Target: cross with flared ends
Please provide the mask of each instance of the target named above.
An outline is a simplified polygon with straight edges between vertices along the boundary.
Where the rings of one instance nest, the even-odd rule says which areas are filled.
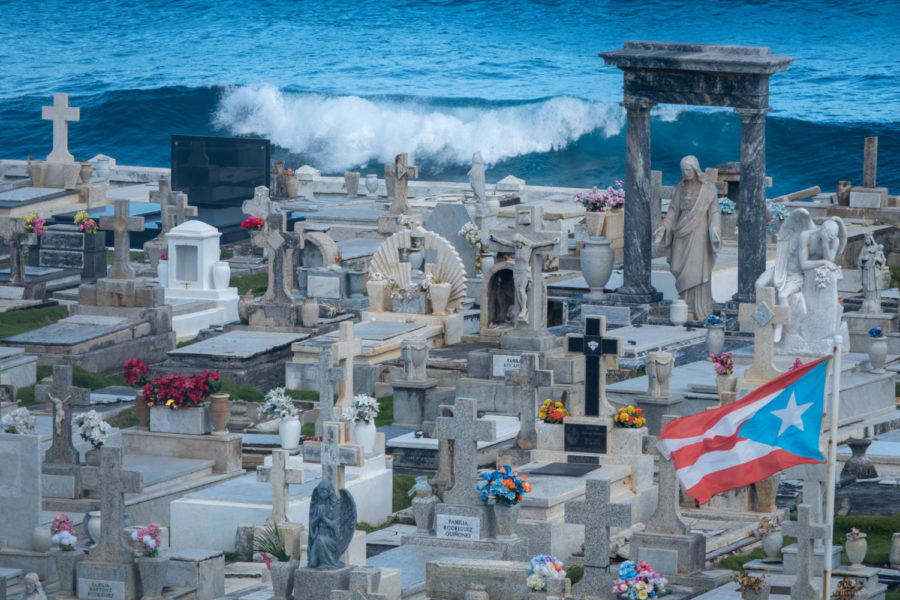
[[[456,398],[453,410],[453,417],[440,417],[436,418],[435,438],[453,440],[453,487],[444,492],[444,503],[449,504],[476,506],[481,505],[481,496],[475,485],[477,476],[478,462],[478,452],[477,445],[479,441],[492,442],[496,440],[496,421],[477,418],[477,400],[469,398]]]
[[[130,232],[144,231],[144,217],[130,216],[130,202],[126,200],[116,200],[114,204],[114,217],[104,216],[100,218],[100,230],[114,230],[114,259],[108,274],[108,279],[134,279],[135,275],[134,268],[129,264]]]
[[[42,106],[42,119],[53,121],[53,134],[52,151],[47,157],[47,161],[64,162],[74,162],[74,157],[68,150],[68,121],[80,121],[80,108],[68,106],[68,94],[62,93],[55,93],[53,106]]]
[[[334,357],[343,371],[343,379],[339,381],[337,406],[339,410],[344,410],[352,404],[354,387],[353,374],[353,360],[362,352],[362,342],[354,337],[354,323],[345,320],[339,324],[339,340],[330,347]]]
[[[142,491],[142,476],[140,472],[128,471],[123,470],[123,448],[105,445],[100,448],[100,467],[83,467],[81,472],[82,482],[85,487],[92,490],[99,490],[101,502],[100,510],[102,516],[100,541],[88,554],[89,560],[104,563],[126,564],[131,565],[133,561],[133,550],[126,544],[123,532],[125,525],[125,493],[138,493]]]
[[[408,156],[405,152],[396,156],[393,166],[386,166],[385,174],[391,176],[394,180],[394,200],[390,208],[390,214],[405,214],[409,212],[408,193],[408,179],[418,179],[418,167],[414,166],[408,165]]]
[[[744,381],[754,386],[760,385],[782,374],[774,365],[775,327],[790,323],[791,311],[789,307],[776,305],[776,288],[768,287],[757,287],[756,292],[756,304],[739,304],[739,323],[752,323],[754,330],[754,363],[744,371]]]
[[[337,492],[345,487],[345,480],[344,471],[346,466],[364,467],[364,460],[361,446],[344,443],[344,427],[342,423],[334,422],[326,422],[323,426],[323,438],[321,442],[306,442],[302,444],[304,461],[320,463],[322,468],[322,479],[330,481],[334,484]]]
[[[196,206],[190,206],[188,203],[188,196],[183,193],[180,192],[176,193],[175,206],[175,214],[178,225],[185,223],[189,217],[196,217],[198,213],[198,210]]]
[[[808,504],[800,504],[797,510],[797,521],[785,521],[783,528],[784,534],[796,537],[798,563],[796,580],[792,589],[791,597],[806,598],[813,598],[820,597],[817,587],[814,583],[814,567],[815,563],[814,548],[815,540],[820,538],[825,539],[828,534],[828,528],[824,525],[814,524],[812,507]]]
[[[272,453],[272,463],[270,467],[257,467],[257,481],[271,483],[272,489],[272,513],[265,523],[270,524],[280,524],[292,522],[288,515],[289,495],[289,488],[291,484],[300,484],[305,483],[305,471],[302,467],[294,469],[288,467],[290,453],[286,450],[276,449]]]

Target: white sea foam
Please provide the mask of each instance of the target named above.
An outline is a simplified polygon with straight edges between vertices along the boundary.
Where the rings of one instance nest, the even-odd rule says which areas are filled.
[[[427,161],[436,165],[469,164],[474,151],[480,150],[486,162],[493,163],[516,156],[560,150],[587,134],[597,131],[607,137],[619,134],[624,126],[624,111],[616,104],[588,101],[570,97],[559,97],[527,104],[442,106],[419,100],[367,99],[355,96],[328,96],[319,94],[282,92],[271,85],[233,87],[226,90],[217,109],[215,124],[232,134],[264,136],[277,145],[304,156],[307,161],[325,171],[335,172],[376,162],[390,162],[397,153],[408,152],[412,160]]]

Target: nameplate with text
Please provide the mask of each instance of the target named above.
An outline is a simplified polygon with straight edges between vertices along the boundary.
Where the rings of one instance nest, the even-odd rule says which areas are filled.
[[[437,515],[435,520],[436,528],[436,537],[446,539],[469,540],[480,540],[480,518],[476,517],[472,517],[449,515]]]

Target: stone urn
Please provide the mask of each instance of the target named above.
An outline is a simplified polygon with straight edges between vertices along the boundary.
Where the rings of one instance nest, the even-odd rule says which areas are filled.
[[[319,312],[319,304],[316,298],[309,296],[302,301],[300,309],[301,321],[302,326],[308,328],[312,328],[316,326],[318,322]]]
[[[490,600],[490,596],[487,590],[487,586],[484,584],[480,584],[470,583],[464,596],[464,600]]]
[[[99,181],[109,181],[111,174],[111,161],[107,157],[102,159],[98,159],[94,167],[95,172]]]
[[[723,238],[732,239],[736,237],[737,223],[737,213],[723,214],[721,216],[721,227]]]
[[[603,223],[603,231],[602,235],[610,240],[614,240],[624,238],[624,209],[619,209],[607,210]]]
[[[756,495],[756,512],[763,513],[772,513],[777,509],[776,504],[776,499],[778,488],[780,481],[780,472],[754,483],[753,485]],[[722,404],[727,404],[724,398]]]
[[[868,354],[870,366],[869,372],[879,374],[885,372],[884,365],[887,353],[887,346],[886,337],[883,335],[879,337],[869,337]]]
[[[707,352],[717,355],[721,352],[724,346],[725,338],[725,330],[724,325],[707,325],[706,338]]]
[[[384,312],[384,305],[388,284],[386,281],[369,279],[366,284],[366,288],[369,299],[371,312]]]
[[[670,320],[673,326],[681,326],[688,321],[688,307],[685,301],[679,298],[672,301],[670,308]]]
[[[138,425],[135,429],[145,431],[149,430],[150,416],[150,407],[146,401],[142,392],[138,391],[136,396],[134,405],[136,418],[138,419]]]
[[[780,530],[774,529],[761,538],[761,544],[766,556],[763,562],[770,563],[779,563],[782,561],[778,556],[781,551],[783,544],[783,535]]]
[[[722,401],[722,394],[736,391],[737,383],[737,376],[733,373],[729,373],[725,374],[716,374],[716,383],[717,393]]]
[[[859,480],[866,480],[879,478],[877,471],[871,460],[866,456],[866,452],[872,441],[865,438],[858,439],[854,438],[847,441],[847,445],[851,448],[852,455],[844,465],[841,471],[839,481],[843,484],[847,484]]]
[[[510,539],[515,537],[515,532],[520,506],[519,504],[507,505],[495,502],[492,506],[492,510],[494,525],[494,537],[500,539]]]
[[[537,441],[537,448],[544,450],[556,451],[563,452],[565,445],[565,426],[561,423],[549,423],[542,421],[536,421],[535,426]]]
[[[426,497],[415,497],[412,501],[412,508],[418,534],[428,534],[432,532],[434,528],[435,518],[435,511],[438,500],[434,495]]]
[[[165,585],[166,575],[169,563],[169,557],[149,557],[146,556],[137,558],[138,567],[140,575],[141,587],[143,594],[141,600],[163,600],[162,592]]]
[[[292,174],[284,177],[284,183],[285,193],[288,198],[296,198],[299,190],[299,181],[297,178],[297,176]]]
[[[87,511],[83,521],[85,531],[93,546],[95,546],[100,542],[101,526],[101,515],[100,511]]]
[[[229,263],[225,261],[216,261],[212,267],[212,277],[214,290],[224,290],[229,286],[231,275],[231,271]]]
[[[867,551],[867,544],[866,533],[856,532],[847,532],[844,549],[850,562],[849,570],[861,570],[865,568],[862,563],[865,559]]]
[[[448,315],[447,308],[451,291],[451,284],[447,283],[434,283],[429,288],[429,294],[432,306],[432,311],[434,315]]]
[[[896,532],[892,534],[889,552],[889,562],[890,568],[895,569],[900,568],[900,532]]]
[[[299,561],[295,560],[285,561],[286,562],[276,561],[270,563],[270,572],[272,583],[274,600],[290,600],[292,596],[294,581],[294,574],[299,565]]]
[[[299,417],[295,415],[281,419],[278,425],[278,430],[280,438],[280,444],[282,449],[289,450],[294,450],[299,447],[302,424],[300,422]]]
[[[580,264],[583,276],[590,288],[590,296],[594,298],[604,298],[603,290],[611,275],[615,258],[615,254],[610,245],[612,241],[603,237],[591,237],[585,241],[580,253]],[[587,213],[590,214],[601,214],[599,213]]]
[[[80,550],[66,551],[61,550],[52,554],[54,559],[58,575],[59,585],[58,597],[63,597],[70,598],[76,595],[75,585],[77,565],[85,558],[84,552]]]
[[[603,227],[605,218],[605,213],[601,212],[587,212],[585,216],[585,221],[589,237],[598,237],[602,236]]]
[[[485,252],[481,254],[481,272],[482,274],[487,272],[494,266],[496,258],[494,253],[490,252]]]
[[[377,175],[373,174],[366,174],[365,185],[367,192],[369,196],[373,196],[376,194],[378,187],[378,180]]]
[[[40,526],[34,528],[33,533],[33,542],[36,553],[45,553],[49,552],[52,545],[52,537],[48,528]]]
[[[254,303],[254,296],[252,291],[248,291],[239,297],[238,310],[239,317],[242,323],[249,323],[249,315],[250,309]]]
[[[169,280],[168,277],[168,260],[160,260],[157,265],[157,277],[160,284],[163,288],[167,288]]]
[[[355,443],[362,447],[363,454],[366,456],[373,454],[375,447],[377,430],[374,422],[358,421],[353,424],[353,435]]]
[[[93,170],[93,165],[88,162],[82,162],[80,168],[79,174],[82,184],[89,184],[90,182]]]
[[[230,403],[230,396],[226,393],[215,393],[210,395],[210,404],[209,411],[212,428],[212,435],[226,435],[229,433],[227,426],[231,416]]]

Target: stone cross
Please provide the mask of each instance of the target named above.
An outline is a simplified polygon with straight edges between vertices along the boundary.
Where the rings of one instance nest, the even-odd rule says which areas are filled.
[[[607,369],[618,367],[618,358],[622,352],[622,338],[606,337],[606,316],[585,316],[584,321],[584,334],[580,336],[569,334],[566,338],[566,347],[568,352],[581,353],[585,354],[585,416],[611,416],[614,412],[605,395]]]
[[[124,532],[125,493],[137,493],[141,491],[141,472],[123,471],[123,448],[105,445],[100,448],[100,467],[87,467],[82,469],[82,481],[85,486],[95,490],[99,488],[101,501],[101,533],[99,543],[89,551],[89,560],[96,562],[124,564],[130,565],[133,561],[133,551],[125,542]]]
[[[114,204],[114,217],[104,216],[100,218],[100,230],[114,230],[114,259],[108,274],[108,279],[134,279],[135,275],[134,268],[129,264],[130,232],[144,231],[144,217],[130,216],[130,202],[126,200],[116,200]]]
[[[345,321],[339,324],[339,341],[332,345],[331,350],[340,367],[343,371],[343,378],[339,383],[338,409],[343,410],[352,404],[354,392],[353,367],[354,358],[360,354],[362,349],[362,340],[355,339],[353,331],[354,327],[353,322]]]
[[[480,493],[475,487],[478,465],[478,452],[477,445],[479,441],[492,442],[496,440],[496,422],[477,418],[477,400],[469,398],[456,398],[452,417],[437,417],[435,434],[437,438],[453,440],[452,472],[453,486],[444,492],[444,503],[451,504],[475,506],[481,504]]]
[[[51,402],[53,407],[53,433],[52,444],[45,455],[45,463],[56,464],[77,465],[79,461],[79,454],[72,443],[72,417],[70,407],[75,404],[84,404],[85,399],[89,400],[90,390],[72,387],[72,367],[67,365],[54,365],[52,384],[48,386],[41,386],[36,391],[36,400],[42,402]]]
[[[68,150],[68,121],[80,121],[80,108],[68,106],[68,94],[62,93],[55,93],[53,106],[42,106],[42,119],[53,121],[53,140],[52,151],[47,157],[47,161],[62,162],[74,162],[74,157]]]
[[[345,480],[344,471],[346,466],[353,466],[360,467],[364,466],[363,452],[361,446],[344,443],[344,428],[342,423],[336,422],[328,422],[323,424],[323,438],[321,442],[306,442],[302,444],[304,461],[320,463],[322,468],[322,479],[332,482],[338,492],[345,487]]]
[[[785,521],[783,528],[784,534],[797,537],[797,572],[796,579],[791,591],[791,598],[812,599],[821,597],[814,580],[814,567],[815,563],[814,550],[814,540],[819,539],[825,539],[828,534],[828,528],[824,525],[815,524],[812,520],[812,509],[809,504],[803,503],[798,506],[797,513],[797,521]]]
[[[271,483],[272,489],[272,512],[265,524],[280,524],[293,522],[288,515],[289,501],[289,488],[291,484],[305,484],[305,471],[302,467],[295,469],[288,468],[288,463],[290,454],[287,450],[275,449],[272,453],[272,467],[257,467],[257,481]]]
[[[270,214],[274,214],[279,212],[278,204],[272,201],[270,197],[269,190],[266,186],[257,186],[254,191],[254,198],[246,200],[242,203],[242,212],[247,215],[258,217],[265,222]]]
[[[285,255],[285,239],[283,235],[285,228],[285,215],[279,212],[266,217],[266,227],[253,233],[251,243],[257,247],[264,248],[268,254],[268,282],[267,289],[261,301],[269,303],[284,304],[293,304],[293,299],[288,289],[284,271]]]
[[[418,179],[418,167],[408,165],[408,156],[405,152],[396,156],[393,165],[385,165],[385,175],[393,179],[394,197],[389,212],[392,214],[408,214],[410,210],[408,199],[408,182],[409,178]]]
[[[752,323],[754,328],[754,363],[744,371],[744,380],[754,384],[761,384],[775,378],[782,373],[774,365],[775,326],[790,323],[791,307],[777,305],[775,288],[769,287],[757,287],[756,292],[756,304],[740,304],[739,309],[739,322],[744,323]]]
[[[824,491],[828,481],[828,475],[827,466],[823,464],[808,464],[793,466],[788,472],[788,478],[798,476],[802,481],[802,493],[803,503],[811,506],[813,521],[818,524],[824,524]],[[816,550],[821,550],[823,546],[823,540],[817,539],[815,543]]]
[[[658,498],[656,510],[645,526],[645,533],[658,533],[674,535],[687,535],[690,531],[689,526],[682,520],[680,512],[680,484],[677,477],[673,461],[657,445],[656,449],[659,467],[658,484]],[[663,415],[661,421],[661,429],[670,421],[678,417],[671,415]]]
[[[610,564],[610,527],[628,527],[631,523],[631,506],[627,504],[611,504],[610,499],[609,481],[588,478],[585,483],[585,501],[567,501],[565,505],[565,523],[584,525],[584,575],[579,585],[583,591],[578,595],[597,596],[604,598],[613,598],[611,588],[616,576],[609,572]]]
[[[149,202],[158,204],[160,208],[160,219],[161,237],[164,237],[173,226],[172,216],[170,210],[169,195],[171,192],[171,183],[169,177],[161,177],[158,182],[158,190],[149,192]]]
[[[872,188],[876,188],[877,172],[878,146],[878,136],[864,138],[864,157],[863,180],[863,187]]]
[[[443,502],[445,491],[453,486],[453,472],[452,468],[453,446],[453,440],[449,439],[438,439],[438,463],[435,476],[429,482],[436,496]],[[437,411],[437,417],[453,417],[453,407],[446,405],[439,405]]]
[[[319,413],[315,425],[315,436],[323,436],[323,423],[336,420],[334,408],[334,380],[341,381],[345,376],[345,369],[341,367],[334,367],[331,348],[324,348],[319,351],[317,374],[319,385]]]
[[[198,210],[196,206],[190,206],[188,203],[188,195],[181,192],[172,193],[175,197],[175,215],[178,225],[185,223],[191,217],[196,217],[198,214]]]
[[[536,403],[539,399],[535,397],[539,388],[553,385],[553,371],[537,369],[537,353],[526,353],[520,356],[520,365],[518,370],[505,372],[505,384],[517,386],[522,390],[520,397],[522,402],[519,417],[520,429],[517,439],[518,447],[524,449],[535,449],[537,442],[537,435],[535,425],[537,414]]]
[[[23,219],[16,217],[3,217],[3,231],[2,236],[7,242],[10,247],[10,284],[16,286],[24,286],[26,282],[26,247],[37,244],[37,236],[32,233],[25,234]]]

